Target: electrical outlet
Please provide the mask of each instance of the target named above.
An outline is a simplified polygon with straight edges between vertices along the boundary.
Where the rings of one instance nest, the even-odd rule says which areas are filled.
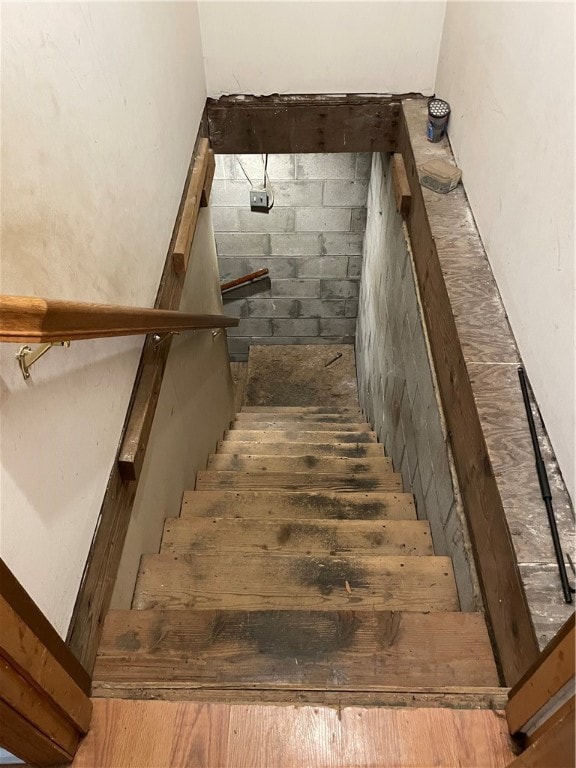
[[[271,206],[269,193],[265,190],[250,190],[250,207],[252,212],[256,212],[269,213]]]

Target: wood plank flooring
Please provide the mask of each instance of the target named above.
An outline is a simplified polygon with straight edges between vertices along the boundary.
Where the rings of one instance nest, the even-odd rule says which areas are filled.
[[[514,750],[509,737],[503,712],[487,710],[419,709],[390,708],[386,709],[264,706],[186,702],[101,700],[95,700],[92,728],[76,755],[72,768],[240,768],[413,768],[417,766],[445,766],[465,768],[505,768],[514,758]]]

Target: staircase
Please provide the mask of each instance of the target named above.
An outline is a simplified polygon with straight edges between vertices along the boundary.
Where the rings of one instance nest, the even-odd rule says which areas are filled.
[[[200,692],[242,700],[249,690],[265,697],[275,690],[289,702],[300,692],[316,692],[316,701],[333,694],[370,693],[400,689],[412,691],[496,687],[499,683],[483,614],[460,612],[451,559],[435,555],[428,522],[416,519],[414,502],[358,408],[272,407],[244,407],[203,471],[199,471],[195,490],[185,493],[180,517],[166,519],[160,554],[143,556],[131,610],[112,610],[107,617],[94,676],[94,695],[194,697]]]

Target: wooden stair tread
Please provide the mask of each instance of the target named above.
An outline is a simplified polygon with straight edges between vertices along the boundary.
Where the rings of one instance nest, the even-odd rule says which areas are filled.
[[[363,414],[360,408],[348,407],[324,406],[274,406],[266,405],[264,406],[243,406],[239,413],[244,414],[279,413],[292,414],[296,415],[303,414],[307,415],[312,414],[320,414],[322,415],[334,413],[341,415],[357,415],[363,418]]]
[[[451,560],[447,557],[406,557],[373,555],[323,556],[266,553],[249,555],[228,552],[225,557],[204,553],[181,555],[163,554],[142,556],[132,607],[136,609],[163,608],[246,609],[290,610],[295,608],[313,610],[326,609],[444,611],[457,611],[459,607]]]
[[[420,687],[449,686],[498,686],[498,677],[483,616],[476,613],[357,612],[267,611],[256,612],[168,610],[116,611],[108,613],[94,673],[94,682],[131,683],[187,683],[191,687],[223,688],[236,687],[336,690],[377,690],[391,686],[406,686],[409,682]]]
[[[300,519],[319,518],[349,520],[362,519],[400,519],[413,520],[417,517],[412,494],[391,492],[351,492],[343,493],[327,491],[315,492],[296,492],[289,494],[281,494],[265,491],[219,491],[188,491],[184,493],[181,513],[183,517],[189,516],[212,517],[269,518]]]
[[[214,551],[223,553],[243,551],[248,558],[254,552],[269,551],[333,554],[348,553],[417,556],[433,555],[432,540],[428,521],[380,520],[327,520],[315,519],[299,521],[289,520],[277,520],[187,517],[183,518],[167,518],[164,528],[161,552],[180,554],[191,552]]]
[[[283,430],[262,429],[258,430],[232,429],[226,433],[224,440],[229,441],[258,442],[269,442],[274,443],[287,442],[360,444],[367,443],[377,443],[377,437],[375,432],[323,431],[309,431],[289,429]]]
[[[369,475],[392,472],[392,461],[386,457],[369,458],[360,460],[341,457],[319,457],[311,453],[292,457],[268,455],[232,454],[214,454],[209,457],[208,466],[209,470],[242,471],[306,472],[313,471],[319,473],[339,473],[343,475],[356,474],[365,474]]]
[[[354,425],[359,424],[368,424],[361,414],[339,414],[335,413],[321,414],[284,414],[269,412],[264,413],[252,414],[240,413],[236,415],[236,424],[259,424],[263,422],[289,422],[297,428],[301,425],[303,426],[309,423],[324,424],[336,423],[339,424],[350,424]]]
[[[403,487],[402,475],[393,472],[373,474],[348,475],[344,476],[340,473],[290,472],[245,472],[201,470],[197,473],[196,490],[238,489],[271,490],[289,492],[299,489],[343,491],[402,491]]]
[[[220,441],[217,447],[218,454],[240,454],[293,456],[310,455],[360,459],[385,456],[383,444],[377,443],[348,444],[344,443],[318,443],[290,442],[274,443],[270,442]]]
[[[283,421],[279,419],[277,420],[250,422],[236,421],[231,426],[230,430],[271,430],[286,431],[295,430],[303,432],[330,432],[335,431],[361,433],[364,432],[370,433],[373,431],[371,426],[366,422],[352,422],[305,421],[301,422],[289,421]]]

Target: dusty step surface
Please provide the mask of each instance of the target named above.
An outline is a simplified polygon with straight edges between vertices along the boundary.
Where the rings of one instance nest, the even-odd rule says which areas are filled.
[[[301,426],[304,427],[307,423],[324,424],[329,423],[345,424],[363,424],[367,423],[363,416],[359,414],[339,414],[335,413],[323,414],[286,414],[269,412],[248,414],[246,413],[240,413],[236,415],[236,424],[243,424],[247,423],[258,424],[268,422],[289,422],[297,428]]]
[[[377,690],[385,686],[405,686],[409,680],[421,687],[450,686],[498,686],[498,677],[485,624],[481,614],[444,612],[423,614],[414,612],[294,611],[148,611],[111,611],[107,616],[94,675],[95,682],[147,684],[154,681],[188,683],[190,687],[220,688],[245,686],[264,689]]]
[[[217,450],[218,454],[239,454],[293,456],[310,455],[362,459],[384,456],[384,449],[382,444],[376,443],[365,443],[353,445],[344,443],[292,443],[286,442],[282,443],[233,441],[222,441],[218,443]]]
[[[305,489],[310,491],[323,490],[342,491],[401,491],[403,487],[402,476],[398,473],[361,474],[344,476],[340,473],[300,472],[245,472],[201,470],[197,473],[196,490],[236,489],[271,490],[290,492]]]
[[[392,471],[392,463],[390,459],[385,457],[371,458],[359,460],[341,457],[319,457],[311,453],[292,457],[267,455],[233,454],[214,454],[209,457],[207,468],[211,470],[244,471],[306,472],[312,470],[319,473],[339,473],[343,475],[358,474],[378,475]]]
[[[321,518],[343,520],[370,519],[401,519],[412,520],[416,519],[416,511],[412,494],[389,492],[351,492],[343,493],[326,491],[314,492],[296,492],[289,494],[261,491],[188,491],[184,493],[181,513],[182,517],[192,516],[207,517],[232,517],[261,519],[271,518],[298,519]]]
[[[257,554],[251,553],[227,553],[225,557],[206,553],[181,555],[163,554],[142,556],[132,607],[136,609],[165,608],[241,609],[248,610],[268,609],[275,610],[305,609],[312,610],[340,610],[345,609],[427,611],[458,611],[459,607],[451,561],[448,557],[407,557],[372,555],[352,556],[333,556],[294,555],[273,553]]]
[[[284,421],[277,419],[276,420],[252,422],[246,421],[237,421],[231,425],[231,430],[271,430],[286,431],[293,430],[301,432],[330,432],[335,431],[361,433],[362,432],[372,432],[371,425],[363,421],[350,422],[344,421]]]
[[[377,443],[376,432],[323,431],[307,431],[290,429],[282,430],[262,429],[256,430],[232,429],[226,432],[225,441],[264,442],[278,443],[287,442],[360,444],[365,443]]]
[[[423,556],[434,554],[428,521],[370,520],[333,521],[317,519],[300,521],[284,520],[238,519],[189,517],[185,518],[166,518],[161,549],[162,553],[182,554],[207,551],[226,553],[231,552],[299,552],[309,554],[338,554],[342,553]]]
[[[243,406],[239,412],[243,414],[260,414],[265,413],[300,415],[320,414],[322,415],[336,413],[339,415],[358,415],[360,419],[364,418],[360,408],[347,407],[339,408],[315,406],[306,407],[290,406],[285,407],[279,406]]]

